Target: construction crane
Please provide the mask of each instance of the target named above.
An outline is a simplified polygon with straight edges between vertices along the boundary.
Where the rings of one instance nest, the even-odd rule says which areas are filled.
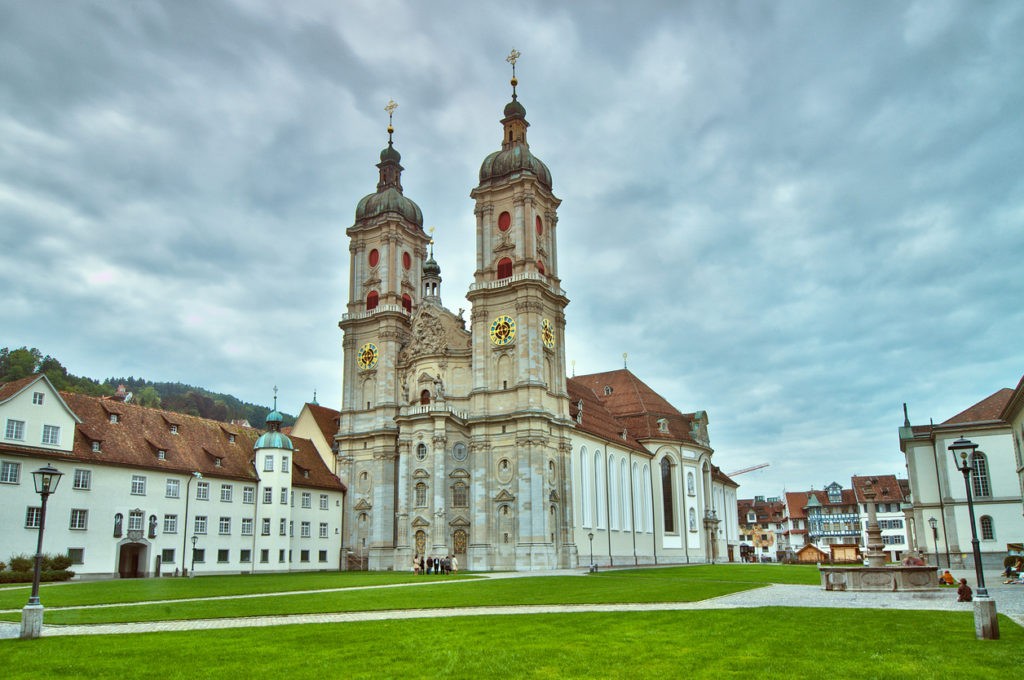
[[[760,469],[765,468],[770,466],[770,463],[767,462],[745,468],[732,472],[726,473],[728,477],[733,477]]]

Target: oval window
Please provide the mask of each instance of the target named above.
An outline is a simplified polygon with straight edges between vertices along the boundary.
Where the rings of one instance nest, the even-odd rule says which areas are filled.
[[[369,254],[368,259],[370,267],[376,267],[379,263],[380,256],[378,249],[372,249]]]
[[[511,215],[507,211],[500,214],[498,220],[498,228],[503,232],[507,231],[511,225]]]
[[[403,252],[403,266],[406,270],[410,270],[412,264],[411,255],[407,252]]]
[[[536,232],[539,236],[543,234],[543,225],[541,217],[537,216],[535,221],[536,227]]]

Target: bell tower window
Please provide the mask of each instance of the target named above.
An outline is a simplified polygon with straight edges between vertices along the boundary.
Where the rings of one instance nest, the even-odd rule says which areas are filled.
[[[500,214],[498,220],[498,227],[500,231],[504,232],[508,231],[511,225],[511,216],[509,212],[505,211]]]
[[[377,291],[372,291],[367,295],[366,302],[366,310],[371,310],[375,309],[378,305],[379,301],[379,295]]]
[[[497,265],[497,277],[499,280],[512,277],[512,260],[509,258],[502,258]]]
[[[406,312],[411,313],[412,311],[412,301],[411,297],[407,294],[403,294],[402,299],[402,305]]]

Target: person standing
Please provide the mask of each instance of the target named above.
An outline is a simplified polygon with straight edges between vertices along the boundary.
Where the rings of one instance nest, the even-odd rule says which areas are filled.
[[[427,555],[426,560],[426,565],[425,569],[426,571],[426,575],[431,575],[433,563],[433,559]]]
[[[451,558],[451,565],[452,571],[456,576],[458,572],[458,564],[457,557],[453,554]]]

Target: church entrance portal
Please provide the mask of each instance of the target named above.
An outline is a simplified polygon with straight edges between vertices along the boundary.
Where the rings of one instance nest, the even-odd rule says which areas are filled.
[[[145,575],[144,565],[145,561],[146,545],[139,543],[126,543],[120,547],[118,565],[118,573],[121,578],[139,578]]]

